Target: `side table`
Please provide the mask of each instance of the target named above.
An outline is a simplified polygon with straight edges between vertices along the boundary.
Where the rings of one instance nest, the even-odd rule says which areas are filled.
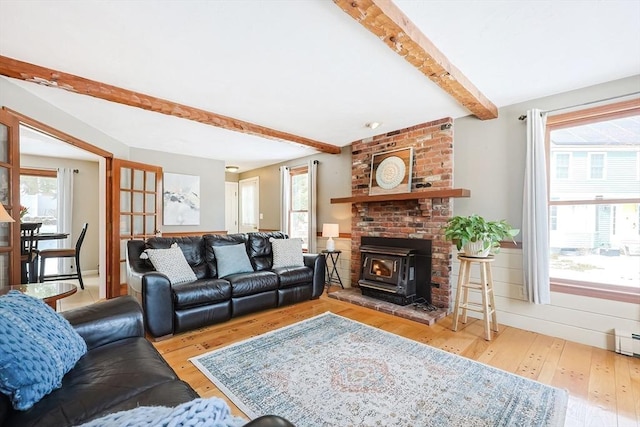
[[[320,252],[325,256],[326,264],[326,272],[325,283],[327,287],[327,294],[332,283],[333,284],[339,284],[343,290],[344,288],[341,279],[338,272],[337,267],[338,262],[341,252],[340,250],[328,251],[329,250],[324,250]]]
[[[77,286],[73,284],[64,282],[50,282],[46,283],[37,283],[14,285],[6,287],[0,288],[0,295],[5,294],[12,290],[17,290],[27,295],[41,299],[55,311],[57,311],[57,301],[61,299],[69,296],[77,292]]]

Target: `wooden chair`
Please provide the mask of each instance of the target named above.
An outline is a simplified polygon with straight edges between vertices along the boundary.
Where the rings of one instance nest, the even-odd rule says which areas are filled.
[[[20,223],[21,237],[21,249],[22,283],[37,283],[38,275],[38,254],[37,241],[34,236],[41,227],[42,223]]]
[[[84,289],[84,286],[81,272],[80,261],[80,251],[88,227],[88,223],[84,223],[81,233],[76,242],[75,248],[44,249],[39,252],[40,262],[40,269],[39,282],[69,279],[78,279],[81,289]],[[74,258],[76,269],[75,273],[49,275],[45,275],[45,261],[52,258]]]

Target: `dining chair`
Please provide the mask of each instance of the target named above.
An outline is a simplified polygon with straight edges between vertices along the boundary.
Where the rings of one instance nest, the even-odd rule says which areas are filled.
[[[81,272],[80,261],[80,252],[85,235],[88,227],[88,223],[84,223],[82,230],[77,240],[74,248],[43,249],[39,251],[40,263],[40,267],[39,282],[69,279],[78,279],[81,289],[84,289],[84,286]],[[75,258],[75,265],[76,271],[73,273],[63,273],[59,274],[45,275],[45,263],[47,259],[51,259],[54,258]]]
[[[34,237],[43,223],[20,223],[21,239],[21,259],[22,283],[36,283],[38,279],[38,256],[39,252],[37,246],[38,241]]]

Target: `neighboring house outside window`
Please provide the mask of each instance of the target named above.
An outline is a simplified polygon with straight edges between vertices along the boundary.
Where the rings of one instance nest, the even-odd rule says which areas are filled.
[[[638,172],[638,158],[640,150],[640,108],[637,103],[627,102],[549,117],[547,123],[547,144],[549,155],[549,230],[551,255],[550,268],[551,290],[621,300],[640,301],[640,176]]]

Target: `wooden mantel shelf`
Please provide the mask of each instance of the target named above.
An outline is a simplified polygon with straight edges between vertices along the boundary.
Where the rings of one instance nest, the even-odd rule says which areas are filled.
[[[403,200],[411,200],[437,198],[448,198],[453,197],[455,198],[470,197],[470,189],[455,188],[453,189],[434,189],[424,190],[406,193],[371,195],[364,195],[331,199],[331,204],[350,203],[360,203],[379,202]]]

